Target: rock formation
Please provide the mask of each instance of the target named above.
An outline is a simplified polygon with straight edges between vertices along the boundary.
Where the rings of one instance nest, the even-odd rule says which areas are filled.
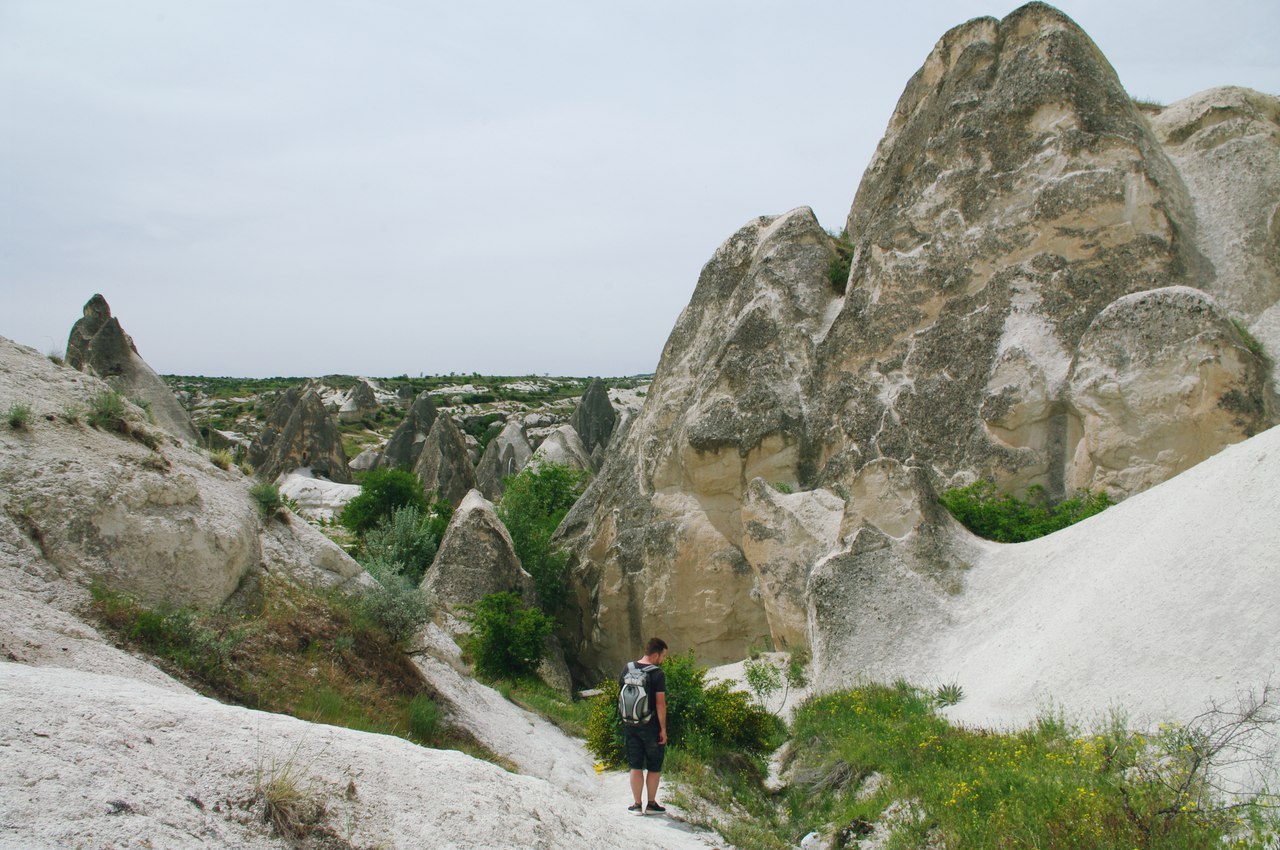
[[[351,478],[340,433],[316,390],[308,386],[290,388],[281,395],[249,452],[249,459],[264,480],[272,481],[282,474],[303,467],[309,468],[315,474],[339,483],[351,483]]]
[[[377,464],[378,468],[412,468],[416,465],[424,443],[438,416],[438,411],[428,391],[423,391],[413,402],[406,417],[394,431]]]
[[[814,637],[840,633],[814,622],[839,617],[851,627],[843,641],[896,639],[912,618],[876,616],[875,593],[902,600],[894,611],[924,613],[961,587],[966,560],[936,502],[936,490],[984,476],[1015,492],[1037,483],[1056,498],[1081,485],[1130,496],[1277,421],[1271,368],[1229,320],[1266,329],[1275,294],[1233,297],[1232,268],[1276,267],[1274,232],[1259,227],[1249,263],[1199,250],[1198,233],[1217,227],[1196,219],[1214,204],[1195,202],[1169,155],[1092,41],[1059,11],[1035,2],[1000,20],[979,18],[946,33],[908,85],[853,201],[842,241],[827,235],[807,208],[750,222],[716,250],[667,343],[643,409],[610,451],[611,460],[561,526],[558,538],[572,549],[578,592],[573,626],[582,676],[612,668],[650,634],[675,634],[708,662],[737,658],[753,640],[812,641],[819,665],[840,646]],[[1267,97],[1247,94],[1230,119],[1243,141],[1213,148],[1218,172],[1270,173]],[[1181,145],[1212,123],[1203,105],[1181,124],[1201,129],[1166,134]],[[837,586],[861,593],[865,604],[829,608]],[[1261,194],[1239,216],[1258,223],[1268,206]],[[766,485],[795,494],[776,499]]]
[[[536,464],[542,462],[553,463],[590,472],[594,469],[591,458],[573,426],[566,423],[551,431],[533,453],[529,463]]]
[[[418,459],[413,469],[423,483],[424,492],[429,500],[438,496],[456,507],[475,485],[475,473],[462,434],[449,416],[441,414],[436,420],[422,445]]]
[[[189,415],[165,383],[140,356],[131,337],[125,332],[102,295],[96,294],[84,305],[83,318],[77,321],[71,330],[66,349],[66,362],[74,368],[104,379],[126,398],[146,403],[156,424],[175,437],[194,443],[199,443],[199,437]]]
[[[578,434],[586,452],[590,457],[598,447],[607,447],[617,422],[617,415],[609,399],[607,386],[598,378],[594,378],[591,382],[572,415],[569,422]]]
[[[86,585],[97,579],[111,589],[136,595],[148,604],[218,606],[254,575],[281,571],[309,584],[332,585],[368,580],[358,564],[306,523],[281,517],[264,521],[249,494],[250,479],[234,468],[222,471],[192,447],[162,443],[152,448],[120,432],[98,429],[67,415],[107,389],[105,382],[69,368],[59,368],[38,352],[0,338],[0,397],[24,399],[34,412],[33,425],[25,431],[0,430],[0,488],[8,497],[0,513],[0,560],[32,576],[66,579]]]
[[[501,498],[503,490],[503,479],[518,474],[528,462],[533,453],[519,420],[512,420],[505,425],[500,433],[490,440],[475,470],[478,489],[489,499],[495,501]]]
[[[450,611],[456,612],[463,606],[473,605],[487,594],[514,590],[529,603],[535,601],[533,579],[521,566],[509,533],[497,516],[491,503],[477,490],[471,490],[461,501],[454,513],[434,561],[424,575],[422,586]]]
[[[355,385],[338,410],[338,420],[342,422],[358,422],[366,418],[376,415],[380,407],[377,397],[372,387],[367,380],[362,378],[357,380]]]

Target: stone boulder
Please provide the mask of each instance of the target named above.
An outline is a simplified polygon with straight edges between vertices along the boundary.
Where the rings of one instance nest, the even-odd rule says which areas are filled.
[[[351,500],[361,492],[361,485],[339,483],[316,477],[303,469],[285,473],[279,485],[280,494],[295,503],[295,509],[305,517],[329,521],[334,520]]]
[[[822,618],[868,617],[858,631],[891,640],[901,623],[867,632],[884,612],[925,610],[956,590],[962,562],[933,495],[941,488],[987,476],[1006,492],[1040,484],[1053,499],[1086,482],[1122,498],[1276,421],[1275,406],[1260,385],[1265,371],[1220,311],[1171,292],[1231,285],[1197,240],[1197,205],[1162,143],[1093,42],[1065,14],[1034,2],[1001,19],[975,19],[945,34],[909,82],[857,192],[841,240],[827,235],[807,208],[751,221],[715,251],[669,338],[644,405],[609,451],[609,461],[556,532],[570,552],[576,594],[569,619],[582,681],[613,669],[650,633],[688,634],[700,658],[711,663],[740,658],[757,635],[788,643],[800,639],[799,604],[807,601],[816,662],[859,639]],[[1125,328],[1140,303],[1167,315],[1144,341]],[[1119,382],[1146,389],[1132,407],[1099,401]],[[776,503],[755,479],[796,490],[796,505]],[[1266,149],[1266,121],[1254,116],[1249,125],[1250,150]],[[837,538],[829,538],[830,493],[844,500]],[[873,595],[886,587],[901,601],[878,613]],[[1247,324],[1271,309],[1265,294],[1243,316]],[[1167,430],[1178,411],[1199,420]],[[1127,345],[1136,347],[1127,363],[1110,356]],[[1259,170],[1240,146],[1242,173]]]
[[[348,468],[353,471],[363,471],[376,468],[378,461],[382,454],[382,448],[369,448],[364,450],[355,458],[349,461]]]
[[[528,462],[533,452],[525,435],[520,421],[512,420],[505,425],[500,433],[490,440],[476,468],[477,487],[489,500],[498,501],[503,493],[503,479],[518,474]]]
[[[601,379],[595,378],[591,382],[575,409],[569,421],[579,436],[586,452],[590,457],[598,447],[607,447],[617,422],[617,415],[609,398],[608,389]]]
[[[251,480],[235,468],[220,470],[193,446],[168,442],[150,443],[114,430],[99,430],[66,412],[85,408],[91,398],[107,390],[107,383],[68,367],[57,367],[40,353],[0,337],[0,397],[20,399],[32,408],[32,424],[24,430],[0,429],[0,489],[8,496],[0,510],[0,561],[31,576],[65,579],[85,587],[98,580],[111,589],[135,595],[148,604],[218,606],[255,576],[284,571],[296,581],[318,586],[355,585],[368,580],[362,569],[337,546],[286,511],[264,519],[249,494]],[[144,412],[131,405],[126,413],[132,426],[139,426]]]
[[[418,461],[422,448],[439,414],[437,408],[428,392],[423,390],[413,402],[406,417],[393,432],[377,463],[378,468],[413,468]]]
[[[367,380],[362,378],[357,380],[355,385],[339,408],[338,417],[339,422],[356,422],[375,416],[379,411],[380,405],[374,390]]]
[[[308,468],[314,474],[339,483],[351,483],[351,477],[340,434],[319,394],[312,387],[291,388],[281,396],[251,449],[249,456],[260,477],[268,481],[299,468]]]
[[[1268,365],[1249,349],[1229,317],[1205,292],[1187,287],[1169,287],[1120,298],[1097,316],[1080,342],[1066,385],[1073,427],[1067,441],[1076,444],[1067,478],[1069,486],[1126,495],[1139,492],[1168,479],[1217,453],[1223,446],[1238,442],[1266,429],[1275,420]]]
[[[1149,116],[1152,128],[1188,188],[1198,226],[1194,235],[1197,248],[1214,266],[1215,276],[1203,286],[1230,314],[1241,319],[1271,355],[1273,386],[1280,390],[1280,372],[1275,367],[1280,355],[1280,97],[1238,87],[1210,89],[1179,101]]]
[[[464,606],[472,605],[491,593],[514,591],[531,604],[535,600],[533,579],[521,566],[509,533],[497,516],[492,504],[477,490],[470,490],[458,505],[432,564],[424,575],[422,586],[451,612],[456,613]]]
[[[418,459],[413,469],[423,483],[424,492],[429,500],[437,496],[457,507],[470,490],[475,487],[475,474],[462,433],[448,415],[441,415],[436,418],[435,422],[423,443]]]
[[[539,463],[552,463],[590,472],[594,469],[591,458],[582,443],[575,428],[571,425],[566,424],[558,427],[549,433],[533,453],[529,462],[535,465]]]
[[[101,294],[95,294],[84,306],[83,317],[72,327],[66,349],[66,362],[74,368],[104,379],[121,394],[132,400],[145,403],[156,424],[174,437],[199,444],[200,438],[189,415],[166,384],[139,355],[133,340],[123,329],[118,319],[111,315],[110,307]]]

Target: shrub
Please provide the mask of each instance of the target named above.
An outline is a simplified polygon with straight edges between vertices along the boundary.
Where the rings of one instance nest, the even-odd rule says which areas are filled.
[[[398,507],[413,506],[422,512],[426,511],[427,505],[420,479],[411,471],[400,469],[379,468],[369,471],[363,479],[361,492],[346,505],[338,520],[354,533],[361,534],[373,527],[384,517],[389,517]]]
[[[443,712],[438,703],[430,697],[424,694],[419,694],[410,701],[407,709],[409,730],[410,735],[421,743],[429,744],[440,739],[443,720]]]
[[[127,431],[125,399],[115,390],[107,390],[90,399],[89,410],[86,419],[91,426],[104,430]]]
[[[251,487],[249,493],[257,505],[261,514],[267,516],[282,506],[283,503],[278,489],[273,483],[261,482]]]
[[[847,231],[842,230],[840,234],[831,234],[834,239],[835,255],[829,263],[827,273],[829,282],[835,292],[844,294],[851,268],[853,253],[853,246]]]
[[[556,529],[585,487],[588,473],[557,464],[548,463],[526,468],[517,475],[504,480],[504,492],[496,511],[511,535],[515,550],[524,568],[534,579],[540,606],[549,616],[556,617],[562,609],[567,595],[566,571],[568,554],[551,551],[550,540]]]
[[[78,424],[85,413],[85,409],[83,405],[73,402],[69,402],[63,406],[61,414],[63,420],[69,424]]]
[[[31,410],[30,406],[19,403],[14,403],[9,408],[6,415],[6,420],[11,429],[18,430],[26,429],[29,425],[31,417]]]
[[[1094,493],[1083,491],[1056,504],[1049,503],[1044,496],[1042,487],[1035,485],[1028,490],[1028,500],[1021,500],[1009,494],[997,495],[995,484],[988,480],[980,480],[970,485],[945,491],[938,499],[955,518],[976,534],[989,539],[1007,543],[1028,541],[1054,532],[1100,512],[1115,504],[1105,492]]]
[[[426,514],[414,504],[393,509],[391,515],[382,517],[375,526],[366,533],[360,551],[360,563],[373,562],[399,565],[398,572],[415,584],[419,583],[434,558],[443,530],[435,520],[436,514]],[[447,510],[448,506],[445,502],[442,506]]]
[[[939,686],[936,691],[934,697],[937,704],[943,706],[953,706],[957,704],[962,700],[964,695],[963,688],[957,683],[952,682]]]
[[[783,729],[781,721],[760,707],[751,705],[747,694],[734,690],[728,681],[708,686],[705,682],[706,669],[698,666],[691,651],[684,655],[669,655],[662,666],[666,680],[667,728],[669,746],[691,750],[701,759],[714,760],[730,753],[759,754],[773,749],[780,740]],[[602,695],[596,698],[588,724],[587,743],[592,752],[605,763],[616,764],[622,760],[621,723],[616,710],[618,686],[615,678],[600,684]]]
[[[532,674],[545,655],[545,640],[551,633],[554,621],[536,608],[526,607],[518,594],[508,591],[487,595],[470,608],[468,618],[472,625],[472,633],[467,643],[479,675],[495,678],[517,677]]]
[[[229,449],[221,448],[209,452],[210,461],[219,468],[228,471],[234,462],[234,455]]]
[[[774,482],[772,486],[778,492],[782,494],[787,495],[794,493],[794,488],[789,484],[785,482]]]
[[[365,565],[366,569],[378,582],[378,586],[367,590],[360,596],[357,607],[362,614],[379,627],[395,642],[400,643],[409,639],[430,619],[432,611],[432,601],[428,593],[401,572],[403,565],[395,562],[390,563],[371,561]]]

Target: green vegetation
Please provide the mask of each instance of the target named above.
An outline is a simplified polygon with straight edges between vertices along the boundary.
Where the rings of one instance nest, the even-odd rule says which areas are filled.
[[[760,708],[768,708],[769,703],[778,692],[782,691],[775,714],[785,703],[791,689],[805,687],[808,683],[804,668],[808,664],[809,656],[807,649],[798,649],[792,653],[785,664],[779,664],[767,659],[752,657],[744,662],[744,673],[748,687]]]
[[[8,409],[6,416],[6,420],[10,428],[16,430],[24,430],[28,428],[30,423],[32,411],[29,405],[18,403],[13,403]]]
[[[363,597],[309,590],[283,583],[268,582],[249,606],[206,611],[168,606],[149,607],[128,596],[95,585],[89,613],[125,648],[151,654],[162,667],[203,694],[231,703],[333,725],[398,736],[426,746],[461,748],[486,759],[499,760],[440,722],[441,715],[402,645],[371,615]]]
[[[1005,734],[952,726],[935,712],[934,696],[902,682],[893,686],[871,685],[813,698],[798,710],[793,722],[792,785],[775,801],[756,788],[714,783],[696,774],[694,786],[715,805],[735,806],[741,817],[719,825],[726,839],[743,850],[792,848],[807,831],[832,824],[839,846],[869,833],[890,807],[909,800],[916,817],[903,817],[886,848],[946,847],[950,850],[997,848],[1188,848],[1262,848],[1266,836],[1243,837],[1249,826],[1271,833],[1267,810],[1255,805],[1231,806],[1216,795],[1204,766],[1222,753],[1221,744],[1242,729],[1238,715],[1227,715],[1225,724],[1162,730],[1151,738],[1132,731],[1116,718],[1098,734],[1087,735],[1056,717],[1044,717],[1029,729]]]
[[[390,514],[380,518],[375,526],[364,534],[356,553],[357,560],[371,572],[378,570],[402,575],[413,584],[418,584],[433,560],[453,510],[447,502],[437,501],[428,512],[413,504],[393,508]]]
[[[724,682],[708,685],[705,681],[706,669],[699,666],[691,652],[683,655],[669,655],[662,667],[666,678],[668,739],[671,749],[682,751],[688,764],[711,765],[721,764],[746,765],[756,772],[762,769],[764,756],[782,742],[782,722],[765,710],[751,704],[746,694],[732,689],[731,683]],[[623,761],[621,721],[617,714],[618,682],[613,677],[598,685],[603,694],[592,700],[586,741],[590,750],[607,765],[620,765]]]
[[[1247,349],[1256,357],[1265,362],[1270,362],[1262,342],[1255,337],[1243,321],[1233,318],[1232,323],[1241,337]]]
[[[468,618],[472,627],[472,633],[465,646],[472,658],[476,672],[481,676],[497,679],[526,677],[532,675],[544,657],[546,650],[546,640],[550,635],[555,622],[536,607],[526,607],[517,592],[506,591],[487,595],[470,608]]]
[[[556,464],[546,463],[533,468],[528,466],[517,475],[504,480],[504,491],[496,512],[511,535],[516,552],[525,570],[533,576],[540,606],[552,618],[559,616],[567,596],[567,557],[566,553],[551,551],[550,540],[555,530],[585,488],[587,473]]]
[[[963,699],[964,695],[963,688],[957,683],[952,682],[944,684],[938,687],[934,695],[934,699],[937,704],[944,707],[957,705]]]
[[[1030,487],[1026,501],[1007,494],[998,496],[994,482],[981,480],[965,487],[949,489],[940,496],[940,501],[955,518],[976,534],[991,540],[1008,543],[1028,541],[1054,532],[1101,512],[1114,503],[1105,492],[1093,493],[1085,491],[1053,505],[1045,499],[1043,488],[1038,485]]]
[[[421,481],[413,472],[402,469],[378,468],[370,471],[361,479],[362,491],[346,505],[339,517],[339,522],[354,533],[361,534],[372,528],[383,518],[391,516],[398,507],[413,506],[423,513],[427,512],[427,505]]]
[[[86,419],[91,426],[98,429],[116,431],[127,433],[126,411],[125,400],[119,393],[113,390],[106,390],[90,399],[89,410]]]
[[[830,233],[834,240],[835,254],[828,266],[828,279],[834,291],[838,293],[844,293],[847,285],[852,263],[853,253],[853,245],[847,230],[843,230],[838,234]]]
[[[217,467],[224,470],[229,470],[235,462],[234,454],[230,449],[224,448],[208,451],[209,460]]]
[[[775,490],[780,493],[785,495],[794,494],[794,488],[789,484],[785,482],[774,482],[772,485]]]
[[[279,490],[274,484],[267,482],[261,482],[252,486],[249,491],[251,497],[254,501],[263,516],[268,516],[281,507],[283,503]]]

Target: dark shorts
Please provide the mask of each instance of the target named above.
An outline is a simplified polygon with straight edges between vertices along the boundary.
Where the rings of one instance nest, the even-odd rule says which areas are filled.
[[[665,746],[658,743],[660,730],[658,725],[630,726],[623,724],[624,748],[628,765],[631,770],[646,770],[657,773],[661,771],[665,753]]]

